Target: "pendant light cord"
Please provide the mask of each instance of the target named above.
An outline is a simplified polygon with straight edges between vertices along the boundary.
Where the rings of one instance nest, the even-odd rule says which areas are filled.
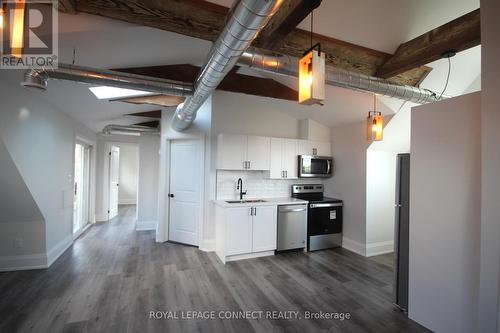
[[[451,70],[451,59],[452,58],[448,57],[448,72],[446,82],[443,90],[440,95],[438,100],[440,100],[442,97],[448,86]]]

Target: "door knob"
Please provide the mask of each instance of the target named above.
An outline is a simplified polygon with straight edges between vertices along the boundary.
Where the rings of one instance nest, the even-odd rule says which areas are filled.
[[[168,197],[173,198],[174,196],[174,194],[168,194]]]

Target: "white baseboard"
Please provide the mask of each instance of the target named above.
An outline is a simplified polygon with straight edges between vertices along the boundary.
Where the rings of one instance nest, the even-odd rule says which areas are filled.
[[[207,252],[211,252],[215,251],[215,239],[209,239],[207,240],[203,240],[199,247],[200,250],[203,251]]]
[[[119,199],[119,200],[118,204],[121,205],[135,205],[136,203],[136,199],[134,198],[130,198],[128,199]]]
[[[364,244],[355,241],[343,236],[342,239],[342,247],[348,250],[363,256],[366,256],[366,249]]]
[[[55,246],[47,252],[47,258],[48,268],[73,244],[73,235],[68,235]]]
[[[156,230],[157,225],[157,221],[136,221],[136,231],[145,231]]]
[[[381,242],[371,243],[366,245],[366,256],[369,257],[383,254],[392,253],[394,250],[394,241],[383,241],[385,242]]]
[[[41,253],[37,254],[24,255],[4,256],[0,256],[0,272],[13,271],[23,270],[42,269],[48,267],[47,262],[47,257],[45,253]]]
[[[107,213],[105,214],[96,214],[95,217],[95,222],[104,222],[108,221],[108,215]]]

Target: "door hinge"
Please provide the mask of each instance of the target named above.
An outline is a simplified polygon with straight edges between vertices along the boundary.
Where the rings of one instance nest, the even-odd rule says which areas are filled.
[[[110,157],[112,155],[110,151],[109,154]]]

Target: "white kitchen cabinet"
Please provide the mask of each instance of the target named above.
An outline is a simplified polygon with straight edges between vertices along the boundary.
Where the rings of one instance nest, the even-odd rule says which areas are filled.
[[[270,178],[275,179],[292,179],[298,177],[298,140],[277,138],[271,138],[270,161]]]
[[[232,207],[227,208],[219,206],[216,207],[216,253],[223,262],[269,255],[273,255],[274,251],[277,247],[277,205],[260,205],[255,207],[254,206]]]
[[[299,143],[299,155],[308,155],[327,156],[331,156],[332,154],[331,149],[331,145],[329,142],[325,142],[305,140],[300,140]]]
[[[252,230],[252,251],[256,252],[274,250],[277,248],[277,208],[274,206],[262,206],[254,208]]]
[[[218,139],[218,154],[217,169],[232,170],[269,170],[270,148],[270,138],[266,137],[229,134],[219,134]]]
[[[247,207],[243,207],[239,208],[230,208],[225,210],[226,228],[225,226],[226,234],[226,255],[233,255],[253,252],[252,251],[252,221],[251,208]]]
[[[247,136],[247,156],[246,160],[249,162],[248,169],[253,170],[269,170],[270,150],[270,137],[252,136]]]

